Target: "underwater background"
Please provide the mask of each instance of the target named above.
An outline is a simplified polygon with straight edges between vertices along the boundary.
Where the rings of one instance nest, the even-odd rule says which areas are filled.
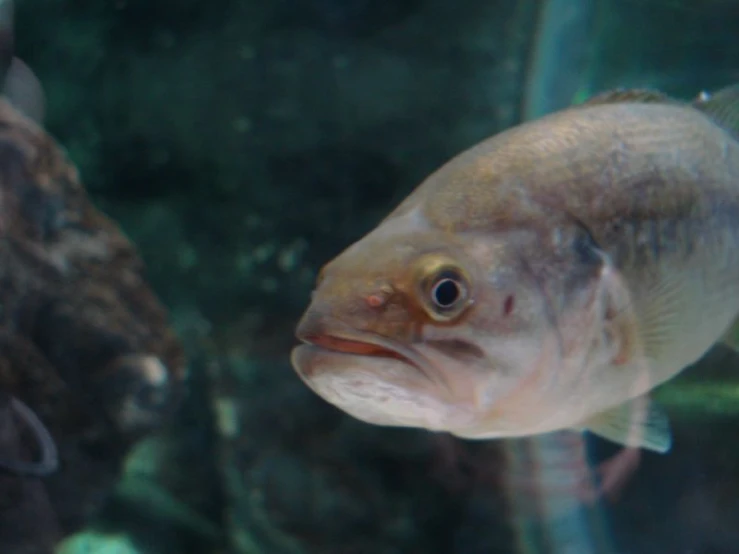
[[[739,427],[739,356],[720,348],[656,392],[672,421],[675,445],[668,456],[643,452],[635,458],[592,436],[566,433],[509,441],[471,442],[418,430],[373,427],[347,416],[314,395],[289,366],[295,328],[322,265],[367,232],[422,179],[455,154],[498,131],[614,87],[653,87],[683,99],[739,81],[739,2],[730,0],[271,0],[107,0],[15,0],[15,50],[39,78],[47,97],[44,125],[70,156],[93,203],[119,225],[144,261],[146,281],[168,311],[169,323],[183,346],[186,374],[182,397],[172,418],[123,449],[110,445],[66,460],[43,501],[33,487],[17,488],[0,503],[0,553],[232,554],[653,554],[739,554],[739,449],[734,443]],[[600,483],[604,468],[616,467],[623,478],[604,494],[589,494],[585,482]]]

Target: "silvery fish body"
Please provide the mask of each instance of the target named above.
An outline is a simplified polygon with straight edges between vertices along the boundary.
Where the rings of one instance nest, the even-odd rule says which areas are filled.
[[[648,400],[647,393],[701,357],[730,330],[739,308],[739,88],[731,87],[688,104],[651,91],[616,91],[598,96],[585,103],[505,131],[460,154],[429,177],[375,229],[324,267],[311,303],[296,332],[304,343],[293,351],[293,363],[302,379],[318,394],[358,418],[376,424],[422,427],[477,438],[523,436],[564,429],[588,429],[611,440],[663,452],[671,446],[667,418]]]

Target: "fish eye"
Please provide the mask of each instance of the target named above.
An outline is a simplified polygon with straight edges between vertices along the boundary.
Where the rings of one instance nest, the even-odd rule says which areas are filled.
[[[452,261],[444,258],[435,257],[423,260],[419,265],[419,272],[418,283],[423,307],[430,317],[437,321],[450,321],[459,316],[469,304],[470,296],[470,287],[465,272]]]

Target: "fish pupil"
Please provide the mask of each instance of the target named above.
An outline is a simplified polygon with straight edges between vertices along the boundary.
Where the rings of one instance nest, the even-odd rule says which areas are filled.
[[[448,308],[454,305],[458,300],[461,294],[460,286],[457,282],[449,278],[443,278],[433,287],[432,296],[434,301],[440,308]]]

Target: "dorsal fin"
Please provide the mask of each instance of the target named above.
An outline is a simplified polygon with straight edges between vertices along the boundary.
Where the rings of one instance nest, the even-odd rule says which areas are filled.
[[[739,140],[739,84],[735,84],[724,88],[712,94],[703,93],[693,102],[693,106],[708,116],[719,125]]]
[[[575,107],[583,107],[606,104],[621,103],[656,103],[691,106],[709,116],[718,125],[725,129],[739,141],[739,83],[724,88],[712,94],[703,92],[690,104],[684,103],[654,89],[630,89],[620,88],[597,94]]]
[[[659,91],[650,89],[631,89],[619,88],[594,95],[578,106],[591,106],[601,104],[624,103],[677,103],[677,101],[665,94]]]

